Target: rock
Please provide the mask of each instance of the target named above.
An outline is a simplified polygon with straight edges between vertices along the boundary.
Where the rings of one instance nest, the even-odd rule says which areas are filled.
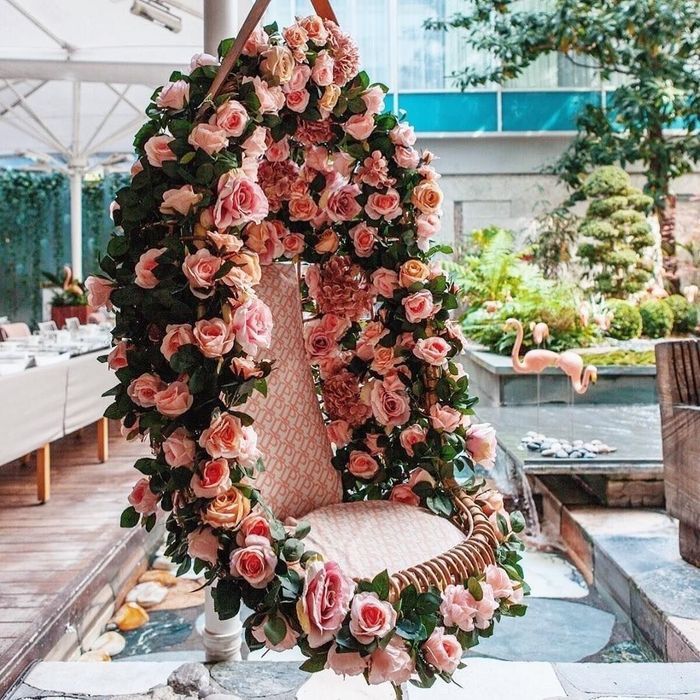
[[[579,450],[573,450],[573,451],[569,453],[569,457],[573,459],[579,459],[583,456],[583,452]]]
[[[87,651],[98,651],[106,653],[111,657],[116,656],[122,652],[126,645],[126,640],[119,632],[113,631],[108,631],[98,637],[87,647]]]
[[[133,602],[127,602],[122,605],[114,616],[113,621],[117,626],[120,631],[129,631],[137,629],[145,624],[149,619],[148,613],[137,603]]]
[[[197,663],[186,663],[174,670],[168,678],[168,685],[179,693],[186,694],[194,694],[200,697],[205,697],[208,691],[211,691],[211,678],[208,670],[203,664]]]
[[[161,584],[162,586],[171,587],[177,584],[178,579],[174,574],[169,571],[161,570],[150,570],[143,573],[139,579],[139,583],[153,582]]]
[[[556,454],[556,450],[548,448],[546,449],[542,449],[540,454],[544,457],[551,457],[555,455]]]
[[[159,583],[153,582],[146,582],[138,584],[128,592],[126,598],[127,602],[134,602],[146,608],[159,604],[164,600],[168,593],[168,589]]]
[[[540,450],[541,446],[541,443],[537,442],[527,442],[526,445],[527,449],[532,451],[536,451]]]
[[[110,655],[104,651],[100,650],[90,650],[82,654],[77,660],[80,662],[107,662],[111,661]]]
[[[150,696],[152,700],[195,700],[199,696],[190,694],[184,695],[176,692],[172,687],[160,685],[153,688],[150,692]]]
[[[565,459],[569,457],[569,453],[565,450],[564,449],[560,449],[555,453],[554,457],[558,459]]]

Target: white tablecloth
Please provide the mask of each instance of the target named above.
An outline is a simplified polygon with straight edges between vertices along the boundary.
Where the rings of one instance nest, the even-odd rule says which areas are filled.
[[[98,362],[96,358],[107,351],[102,350],[49,366],[32,368],[20,373],[0,377],[0,465],[21,457],[46,444],[97,421],[111,400],[100,395],[117,383],[116,378],[106,365]]]

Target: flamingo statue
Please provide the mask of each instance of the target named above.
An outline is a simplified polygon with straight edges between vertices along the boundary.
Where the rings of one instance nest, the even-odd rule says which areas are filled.
[[[561,369],[569,378],[575,393],[584,394],[588,389],[590,384],[597,380],[597,368],[591,365],[584,368],[583,359],[579,354],[572,351],[566,351],[559,353],[545,349],[537,349],[527,352],[521,360],[520,355],[524,334],[522,323],[518,319],[510,318],[505,322],[505,330],[516,330],[516,338],[511,355],[512,359],[512,365],[516,373],[530,374],[532,373],[539,374],[549,367],[555,367]],[[550,334],[546,323],[537,323],[533,329],[533,338],[538,345]]]

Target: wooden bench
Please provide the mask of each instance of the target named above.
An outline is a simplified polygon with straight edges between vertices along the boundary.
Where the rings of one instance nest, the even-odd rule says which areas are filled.
[[[681,557],[696,566],[700,566],[700,340],[688,339],[660,343],[656,346],[657,384],[661,415],[666,506],[669,514],[679,519],[679,541]]]

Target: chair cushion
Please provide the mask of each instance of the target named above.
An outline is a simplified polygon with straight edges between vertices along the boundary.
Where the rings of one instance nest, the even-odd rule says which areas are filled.
[[[315,510],[300,518],[311,525],[311,532],[304,541],[307,547],[324,555],[326,559],[337,562],[345,573],[354,578],[371,578],[386,568],[390,575],[417,565],[442,554],[465,540],[465,534],[448,520],[420,507],[386,501],[362,501],[332,505]]]

